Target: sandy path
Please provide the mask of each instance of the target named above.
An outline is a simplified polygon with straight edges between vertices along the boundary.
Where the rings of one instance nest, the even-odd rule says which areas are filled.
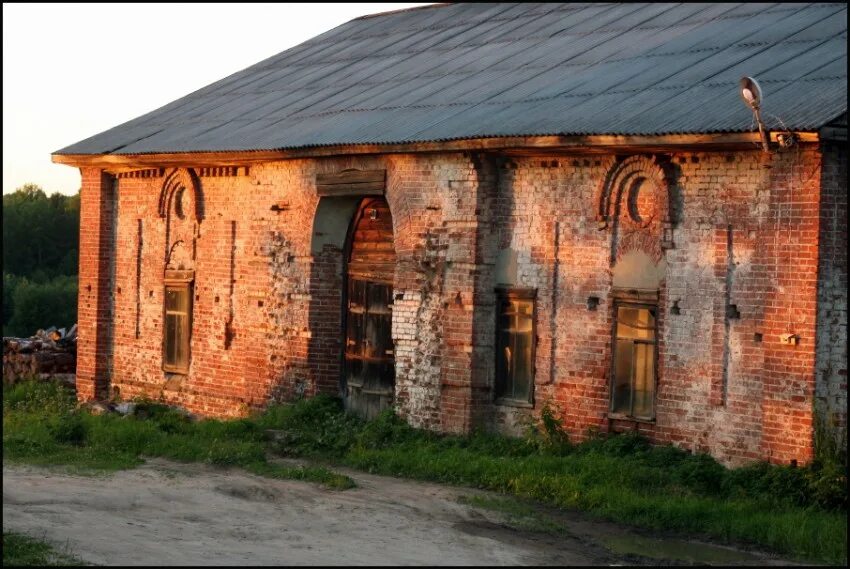
[[[141,467],[107,476],[75,476],[32,467],[3,465],[3,528],[67,545],[71,553],[90,563],[117,565],[511,565],[607,565],[643,561],[609,552],[596,537],[625,535],[623,528],[573,517],[568,534],[556,536],[518,531],[504,525],[498,514],[458,503],[457,498],[477,491],[345,471],[357,480],[358,488],[335,492],[311,483],[265,479],[237,470],[222,470],[195,464],[181,464],[152,459]],[[741,553],[731,561],[768,562],[772,560]]]

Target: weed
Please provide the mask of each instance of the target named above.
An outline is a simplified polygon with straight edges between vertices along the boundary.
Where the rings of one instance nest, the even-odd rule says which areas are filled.
[[[542,452],[558,455],[565,455],[572,451],[568,434],[563,427],[563,419],[560,414],[555,411],[548,399],[542,405],[539,420],[531,419],[526,426],[526,440],[527,444]]]

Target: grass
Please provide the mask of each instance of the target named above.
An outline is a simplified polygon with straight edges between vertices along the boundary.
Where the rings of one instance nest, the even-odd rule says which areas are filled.
[[[578,445],[571,444],[552,411],[544,409],[540,422],[530,425],[524,440],[480,432],[467,436],[448,436],[414,429],[388,411],[369,423],[343,413],[339,400],[321,395],[292,405],[273,406],[263,413],[243,420],[191,422],[174,410],[148,403],[142,406],[148,418],[92,415],[68,410],[74,406],[56,386],[24,384],[4,390],[4,459],[39,464],[58,464],[107,470],[133,467],[146,456],[238,466],[264,476],[312,480],[334,488],[350,487],[354,482],[323,467],[292,468],[270,464],[265,458],[266,451],[340,464],[376,473],[486,489],[553,506],[585,511],[604,519],[652,529],[756,545],[799,558],[834,563],[847,563],[846,464],[822,459],[803,469],[763,464],[729,470],[707,455],[688,453],[672,447],[654,447],[634,435],[596,436]]]
[[[334,489],[346,489],[355,486],[352,479],[323,467],[289,467],[269,463],[265,457],[269,438],[257,422],[248,420],[225,421],[209,420],[194,422],[178,411],[151,402],[139,402],[132,417],[115,414],[95,415],[77,409],[72,395],[58,384],[25,382],[12,387],[3,387],[3,457],[5,461],[25,463],[43,466],[60,466],[79,473],[111,472],[134,467],[144,462],[143,457],[160,457],[183,462],[199,462],[213,465],[241,467],[253,473],[272,478],[312,481]]]
[[[292,406],[272,408],[256,420],[283,433],[276,447],[281,454],[330,460],[370,472],[486,489],[562,508],[581,510],[605,519],[642,527],[689,535],[708,536],[720,541],[749,543],[803,559],[842,563],[847,559],[846,466],[824,461],[803,469],[762,464],[729,470],[707,455],[691,454],[670,446],[653,447],[636,435],[596,436],[578,445],[571,445],[551,412],[545,409],[539,424],[531,425],[525,440],[480,432],[467,436],[445,436],[411,428],[402,420],[386,412],[374,421],[364,422],[341,412],[339,402],[328,397],[317,397]]]
[[[3,556],[3,566],[58,566],[85,565],[85,563],[69,554],[58,551],[48,543],[17,533],[4,531],[2,544]]]

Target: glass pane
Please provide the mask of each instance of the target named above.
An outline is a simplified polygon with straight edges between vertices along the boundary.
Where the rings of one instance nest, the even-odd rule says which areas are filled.
[[[533,384],[533,300],[512,300],[502,299],[499,305],[499,312],[496,353],[496,379],[495,384],[497,397],[507,397],[519,400],[530,400]]]
[[[178,334],[179,324],[177,315],[166,315],[165,320],[165,363],[168,365],[175,365],[177,356],[176,339]]]
[[[496,357],[496,376],[495,381],[496,397],[502,397],[506,395],[506,391],[509,384],[509,379],[512,369],[512,349],[509,343],[510,338],[509,334],[500,331],[497,336]]]
[[[532,364],[531,357],[532,339],[529,327],[529,332],[514,335],[515,357],[513,380],[513,397],[518,400],[527,400],[529,399],[532,376]],[[525,326],[521,321],[520,326]]]
[[[628,338],[648,340],[654,340],[655,336],[655,322],[654,311],[648,308],[625,306],[619,306],[617,317],[617,338]]]
[[[616,343],[615,354],[615,363],[612,404],[612,412],[619,413],[630,414],[631,394],[631,378],[633,361],[632,342],[627,340],[618,340]]]
[[[533,306],[531,301],[516,301],[517,311],[518,315],[517,322],[517,332],[526,333],[531,334],[533,323],[532,317],[533,311]]]
[[[189,291],[188,287],[166,287],[166,312],[173,312],[188,313],[189,309]]]
[[[655,354],[654,345],[641,343],[634,346],[635,360],[634,364],[635,368],[634,403],[634,408],[633,413],[635,417],[651,418],[653,411],[654,389],[654,362]]]
[[[173,311],[177,310],[178,305],[179,301],[179,293],[177,289],[169,287],[166,288],[166,311]]]
[[[178,315],[174,317],[176,322],[175,341],[175,365],[182,366],[186,365],[187,361],[187,342],[186,331],[187,318],[183,315]]]
[[[189,287],[177,289],[178,294],[177,297],[177,311],[185,314],[189,314],[189,306],[190,300]]]
[[[512,301],[508,300],[503,300],[500,304],[500,315],[505,318],[517,315],[516,307],[516,303]]]

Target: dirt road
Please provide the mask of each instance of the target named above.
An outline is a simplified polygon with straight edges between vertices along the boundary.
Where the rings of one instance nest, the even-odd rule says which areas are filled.
[[[751,564],[783,564],[779,559],[761,554],[693,542],[655,539],[612,524],[592,522],[577,514],[556,514],[559,530],[519,529],[501,512],[469,505],[469,497],[486,498],[494,495],[472,490],[344,471],[356,480],[358,488],[335,492],[307,482],[269,480],[237,470],[222,470],[200,465],[151,460],[141,467],[107,476],[76,476],[38,468],[3,465],[3,529],[20,532],[58,544],[86,562],[109,565],[591,565],[680,563]]]

